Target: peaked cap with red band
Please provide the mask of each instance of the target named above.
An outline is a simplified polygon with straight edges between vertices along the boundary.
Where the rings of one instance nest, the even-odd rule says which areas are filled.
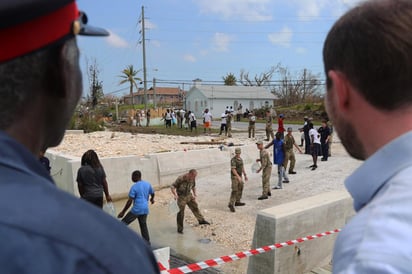
[[[0,0],[0,37],[2,37],[0,43],[0,63],[11,60],[17,57],[28,54],[45,47],[76,35],[105,36],[110,35],[106,30],[87,25],[87,19],[86,15],[78,10],[74,0]]]

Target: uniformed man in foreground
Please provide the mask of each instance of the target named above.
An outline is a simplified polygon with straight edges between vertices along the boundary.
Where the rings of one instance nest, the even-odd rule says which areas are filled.
[[[79,64],[79,51],[76,40],[76,35],[108,35],[107,31],[87,25],[87,19],[84,13],[80,13],[74,0],[1,0],[0,5],[0,134],[0,207],[2,211],[0,218],[0,233],[1,237],[0,254],[1,273],[40,273],[44,274],[99,273],[136,273],[136,264],[140,273],[159,273],[155,258],[150,249],[137,234],[95,206],[57,188],[48,172],[37,159],[39,151],[59,145],[63,137],[67,125],[82,93],[82,82]]]
[[[187,173],[178,177],[171,187],[171,191],[177,201],[179,207],[179,211],[177,215],[177,231],[179,234],[183,234],[184,213],[186,205],[188,206],[198,221],[200,225],[210,225],[210,223],[206,221],[200,211],[196,200],[197,196],[196,188],[196,184],[195,180],[198,172],[194,169],[192,169]]]
[[[235,156],[231,158],[231,193],[229,202],[228,206],[231,212],[235,212],[234,206],[243,206],[246,204],[241,201],[244,186],[244,182],[242,178],[242,173],[246,182],[248,179],[244,167],[243,159],[241,157],[241,149],[236,147],[235,152]]]
[[[255,172],[258,173],[262,170],[262,195],[257,199],[260,200],[268,199],[268,196],[271,196],[270,187],[270,180],[272,168],[272,163],[270,160],[269,152],[264,148],[263,143],[262,141],[257,141],[259,142],[256,142],[257,147],[260,153],[260,158],[255,161],[260,162],[260,168]]]

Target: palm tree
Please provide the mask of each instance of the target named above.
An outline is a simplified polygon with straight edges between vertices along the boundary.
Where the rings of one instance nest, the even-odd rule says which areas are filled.
[[[234,86],[237,85],[237,80],[235,75],[231,73],[227,74],[227,76],[223,77],[224,83],[224,85],[230,86]]]
[[[136,90],[138,90],[137,83],[142,81],[142,79],[135,76],[141,71],[139,70],[135,70],[133,66],[134,65],[129,65],[122,71],[122,75],[118,76],[122,78],[122,79],[119,83],[119,85],[126,83],[130,83],[130,88],[131,102],[134,110],[133,86],[137,87],[136,88]]]

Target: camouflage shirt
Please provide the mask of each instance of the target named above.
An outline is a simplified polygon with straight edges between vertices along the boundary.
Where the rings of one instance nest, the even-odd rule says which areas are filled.
[[[260,161],[262,169],[262,170],[264,169],[272,166],[272,162],[270,161],[270,157],[268,151],[266,149],[262,149],[260,152]]]
[[[174,183],[171,185],[176,188],[176,193],[177,191],[178,196],[187,196],[191,194],[191,190],[196,187],[194,186],[196,185],[195,180],[190,180],[187,175],[188,174],[186,174],[178,177]]]
[[[285,134],[284,140],[284,144],[285,148],[287,151],[292,150],[295,143],[294,137],[291,135],[292,136],[286,135]]]
[[[244,168],[243,160],[240,158],[236,158],[236,156],[231,159],[231,178],[235,178],[236,176],[232,171],[233,168],[235,168],[239,176],[242,176],[243,166]]]
[[[266,126],[267,128],[271,128],[272,127],[273,119],[272,115],[270,115],[266,117]]]

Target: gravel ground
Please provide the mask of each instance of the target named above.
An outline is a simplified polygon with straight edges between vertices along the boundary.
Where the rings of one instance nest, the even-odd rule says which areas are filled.
[[[250,249],[253,237],[254,228],[257,212],[263,209],[329,191],[344,189],[343,181],[351,172],[359,166],[362,162],[353,159],[347,155],[338,138],[334,137],[334,141],[332,145],[332,155],[327,162],[318,162],[318,169],[312,172],[309,167],[312,163],[312,156],[296,153],[296,175],[289,175],[290,183],[285,185],[283,190],[272,190],[272,196],[267,200],[260,201],[256,199],[261,193],[261,174],[252,173],[250,165],[245,166],[250,180],[245,185],[242,201],[247,205],[242,207],[237,207],[235,213],[231,213],[227,207],[228,200],[230,195],[230,174],[228,169],[226,180],[215,180],[223,176],[213,175],[197,179],[198,203],[206,219],[211,222],[211,226],[197,226],[197,221],[189,212],[185,217],[186,225],[192,225],[194,230],[199,234],[199,238],[207,238],[222,246],[226,247],[234,253]],[[96,132],[88,134],[67,134],[60,146],[52,149],[80,157],[88,149],[95,149],[100,157],[107,157],[123,155],[135,155],[139,156],[149,153],[158,153],[166,151],[177,151],[203,148],[207,149],[211,147],[216,148],[217,145],[205,145],[179,144],[183,142],[193,142],[208,141],[219,136],[207,136],[189,137],[122,133],[116,132]],[[244,273],[247,265],[246,259],[222,266],[221,270],[225,273]],[[166,188],[156,192],[156,203],[152,206],[161,207],[167,207],[171,198],[170,189]],[[238,144],[254,144],[256,140],[246,138],[247,133],[237,133],[226,141]],[[277,169],[273,168],[272,172],[271,187],[277,180]],[[300,141],[300,134],[295,132],[295,139]],[[257,135],[259,139],[264,139],[263,132]],[[227,254],[216,254],[218,256]]]

